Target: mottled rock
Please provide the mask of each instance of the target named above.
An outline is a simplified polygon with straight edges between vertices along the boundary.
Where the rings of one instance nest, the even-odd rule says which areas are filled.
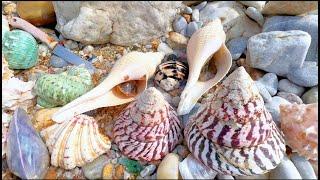
[[[318,86],[314,87],[309,90],[305,93],[303,94],[302,99],[305,104],[317,103],[318,101]]]
[[[291,103],[303,104],[303,102],[301,98],[295,94],[286,92],[279,92],[278,91],[277,96],[281,97],[285,99]]]
[[[266,71],[275,73],[280,76],[286,76],[289,71],[290,73],[290,68],[295,66],[300,67],[304,61],[309,47],[311,42],[311,36],[307,33],[303,31],[297,30],[290,31],[278,31],[266,32],[258,34],[249,38],[247,48],[246,64],[247,64],[251,67],[261,69]]]
[[[226,44],[228,49],[230,52],[232,56],[232,59],[235,60],[239,59],[240,57],[244,52],[246,50],[248,38],[244,37],[240,37],[238,38],[232,39]]]
[[[102,174],[104,166],[109,162],[109,160],[106,155],[102,155],[96,159],[90,163],[89,163],[82,167],[85,177],[89,179],[100,179],[102,178]]]
[[[293,162],[295,166],[298,170],[303,180],[304,179],[317,179],[316,175],[313,169],[311,164],[310,163],[305,157],[301,156],[300,156],[296,153],[294,153],[291,157],[291,161]]]
[[[264,20],[264,18],[260,11],[259,12],[256,8],[252,7],[248,7],[245,12],[248,16],[254,20],[261,26],[263,26]]]
[[[279,128],[280,126],[280,110],[279,106],[282,104],[290,104],[290,102],[289,102],[283,98],[278,96],[274,96],[274,98],[273,96],[270,102],[269,100],[269,102],[265,104],[265,106],[272,116],[272,117],[274,121],[277,125]]]
[[[289,158],[285,156],[282,160],[281,162],[274,170],[270,171],[270,179],[302,179],[299,173],[299,172],[290,159],[287,159]]]
[[[179,33],[175,32],[171,31],[173,32],[169,32],[169,36],[168,43],[171,48],[176,49],[183,49],[187,47],[188,39],[188,38],[183,35]]]
[[[287,79],[283,79],[279,81],[278,91],[282,91],[295,94],[300,97],[305,90],[305,88],[297,85],[293,83]]]
[[[255,84],[259,91],[259,92],[263,99],[265,103],[266,103],[272,100],[272,98],[270,94],[263,84],[261,82],[255,81]]]
[[[69,63],[63,59],[55,55],[52,55],[50,59],[50,65],[55,68],[61,68],[67,66]]]
[[[187,27],[187,23],[186,19],[182,16],[179,15],[174,21],[173,24],[173,28],[175,32],[180,32]]]
[[[263,84],[270,94],[272,96],[273,96],[277,93],[278,85],[278,79],[276,74],[272,73],[269,73],[265,74],[262,78],[258,79],[259,82]]]
[[[272,15],[299,15],[313,10],[318,9],[318,3],[315,1],[269,1],[264,7],[262,11],[263,14]]]
[[[258,10],[261,11],[265,5],[266,1],[238,1],[241,3],[245,5],[250,7],[254,7]]]
[[[157,179],[178,179],[179,177],[179,167],[178,169],[179,163],[179,157],[178,155],[173,153],[170,153],[165,156],[165,157],[161,162],[157,170]]]
[[[199,21],[200,15],[199,13],[201,12],[197,9],[194,9],[192,13],[192,20],[195,21]]]
[[[312,62],[306,61],[301,68],[297,67],[292,67],[290,71],[288,72],[287,77],[289,80],[298,85],[305,87],[312,87],[318,85],[318,67],[316,63],[314,62]]]

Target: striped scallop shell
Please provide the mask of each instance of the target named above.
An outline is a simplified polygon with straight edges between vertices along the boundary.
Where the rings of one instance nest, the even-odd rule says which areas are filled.
[[[280,105],[280,115],[281,129],[285,136],[286,143],[291,147],[294,152],[298,152],[300,155],[312,160],[318,160],[318,102],[313,104],[299,104],[301,105],[296,104]]]
[[[69,121],[65,121],[59,124],[55,124],[41,131],[40,134],[44,139],[51,155],[51,163],[53,166],[60,167],[66,169],[72,169],[77,166],[81,167],[87,163],[91,162],[110,149],[111,143],[109,139],[105,136],[100,133],[97,124],[93,118],[86,115],[81,114],[74,117]]]
[[[263,100],[249,75],[242,66],[233,72],[230,76],[225,79],[221,86],[218,87],[214,93],[211,100],[202,105],[199,109],[197,113],[191,116],[184,132],[188,147],[195,157],[208,167],[221,173],[235,175],[248,175],[263,174],[276,167],[284,156],[285,148],[283,136],[274,123],[271,116],[264,106]]]
[[[165,101],[161,93],[156,88],[152,87],[146,90],[139,96],[137,100],[128,105],[128,107],[120,114],[115,123],[114,128],[114,140],[123,154],[124,154],[130,158],[138,160],[150,161],[162,159],[167,154],[172,151],[182,138],[181,125],[176,113],[172,107]]]

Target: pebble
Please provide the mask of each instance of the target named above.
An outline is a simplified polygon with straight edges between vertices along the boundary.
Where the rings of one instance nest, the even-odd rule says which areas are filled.
[[[265,103],[266,103],[272,100],[272,98],[270,94],[263,84],[261,82],[255,81],[255,84],[259,91],[259,92],[263,99]]]
[[[207,5],[207,1],[204,1],[193,8],[195,9],[193,10],[198,9],[200,11]]]
[[[178,145],[175,149],[176,150],[178,155],[183,159],[187,157],[190,153],[190,152],[187,147],[182,145]]]
[[[90,54],[94,51],[94,47],[90,45],[86,45],[88,46],[85,46],[83,50],[84,54]]]
[[[194,107],[192,109],[188,114],[182,115],[181,119],[182,121],[183,127],[186,127],[187,122],[190,120],[189,117],[198,112],[198,108],[199,109],[201,104],[200,103],[196,103]]]
[[[232,56],[232,59],[235,60],[239,59],[240,57],[244,52],[246,50],[248,38],[246,37],[241,37],[233,39],[232,39],[227,43],[227,47],[229,50]]]
[[[191,37],[193,33],[197,31],[198,29],[198,24],[195,22],[190,22],[187,27],[187,32],[186,36],[189,37]]]
[[[192,14],[193,11],[191,7],[186,6],[184,9],[184,13],[188,14]]]
[[[174,52],[173,51],[166,43],[162,42],[158,45],[157,50],[158,52],[162,52],[166,54],[170,54]]]
[[[43,44],[40,44],[39,47],[38,54],[42,56],[43,57],[45,57],[49,52],[50,51],[47,45]]]
[[[169,32],[168,44],[169,44],[171,48],[176,49],[185,49],[187,47],[188,39],[188,38],[183,35],[179,33],[175,32],[171,31],[173,32]]]
[[[171,104],[172,106],[177,108],[181,99],[180,96],[175,96],[177,97],[172,98]]]
[[[174,21],[173,24],[173,28],[175,32],[181,32],[184,28],[185,30],[187,26],[187,22],[185,18],[179,15]]]
[[[196,22],[198,26],[198,28],[201,28],[203,26],[203,22],[202,21],[198,21]]]
[[[64,46],[69,49],[71,50],[75,50],[79,49],[78,43],[72,40],[68,40],[64,42]]]
[[[178,59],[177,55],[173,54],[170,54],[164,58],[167,59],[164,61],[177,61]]]
[[[199,21],[200,15],[199,9],[194,9],[192,13],[192,20],[195,21]]]
[[[278,91],[279,90],[280,91],[296,94],[297,96],[301,96],[305,90],[305,88],[297,85],[293,83],[287,79],[283,79],[279,81]]]
[[[89,163],[82,167],[82,169],[86,178],[91,179],[101,179],[102,177],[102,172],[104,167],[109,161],[107,157],[108,156],[102,155],[101,156],[94,160],[93,162]]]
[[[290,104],[290,102],[283,98],[278,96],[273,96],[275,97],[272,97],[271,101],[267,102],[265,105],[265,106],[272,116],[272,117],[274,121],[277,125],[279,128],[280,126],[280,110],[279,108],[280,104]]]
[[[310,62],[306,61],[301,68],[296,68],[292,67],[287,76],[288,79],[294,83],[301,86],[306,87],[312,87],[318,85],[318,67],[315,62]]]
[[[305,93],[303,94],[302,99],[305,104],[318,103],[318,86],[317,86],[315,87],[314,87],[309,90]]]
[[[158,169],[157,170],[157,179],[178,179],[179,177],[179,167],[178,169],[179,163],[179,157],[177,154],[173,153],[170,153],[166,155],[159,165]]]
[[[68,65],[68,62],[59,57],[55,55],[52,55],[50,59],[50,65],[54,67],[55,68],[60,68],[64,67]]]
[[[140,172],[140,176],[143,177],[149,176],[150,175],[155,171],[157,167],[154,165],[152,164],[146,167]]]
[[[274,169],[271,171],[270,172],[270,179],[302,179],[302,178],[299,173],[299,172],[290,159],[287,159],[289,158],[285,156],[282,160],[280,164]]]
[[[152,45],[148,44],[144,46],[146,47],[144,48],[151,49],[152,47]]]
[[[8,15],[10,15],[14,13],[16,13],[16,4],[14,3],[9,3],[11,4],[7,4],[3,9],[4,13]]]
[[[291,161],[293,162],[295,166],[298,170],[303,180],[304,179],[317,179],[317,178],[312,166],[308,160],[302,156],[300,156],[296,153],[294,153],[291,157]]]
[[[234,180],[233,176],[229,175],[221,174],[220,173],[217,175],[217,179],[220,180]]]
[[[286,92],[279,92],[278,91],[277,96],[281,97],[285,99],[291,103],[303,104],[303,102],[301,98],[295,94]]]
[[[315,1],[268,1],[262,11],[263,14],[270,15],[282,14],[283,15],[299,15],[313,10],[318,9],[318,3]]]
[[[254,7],[258,10],[261,11],[265,5],[266,1],[239,1],[240,3],[250,7]]]
[[[254,20],[261,26],[263,26],[264,22],[264,18],[260,11],[259,12],[256,8],[252,7],[248,7],[245,12],[248,16]]]
[[[276,74],[272,73],[269,73],[265,74],[262,78],[258,79],[259,82],[263,84],[270,94],[272,96],[273,96],[277,93],[278,85],[278,79]]]
[[[179,81],[176,80],[176,79],[168,77],[168,78],[161,80],[159,86],[164,89],[164,90],[168,92],[169,91],[179,88],[180,84]]]

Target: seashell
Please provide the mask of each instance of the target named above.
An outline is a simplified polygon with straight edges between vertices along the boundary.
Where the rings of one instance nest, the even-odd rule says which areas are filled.
[[[283,136],[276,126],[270,114],[266,109],[262,98],[257,88],[252,80],[243,67],[239,67],[225,79],[212,95],[208,101],[200,107],[196,114],[192,115],[184,131],[188,147],[195,158],[202,162],[203,164],[219,173],[228,174],[235,176],[244,175],[252,175],[263,174],[273,169],[279,164],[285,153],[285,146]]]
[[[8,63],[2,55],[2,80],[8,80],[12,77],[14,76],[13,71],[9,69],[8,64]]]
[[[280,105],[280,114],[281,130],[283,131],[287,145],[291,147],[293,151],[298,153],[300,155],[312,160],[318,160],[318,103],[311,104],[296,104]]]
[[[155,84],[157,85],[166,91],[171,91],[177,89],[181,86],[182,86],[188,76],[188,68],[186,64],[182,62],[176,61],[168,61],[159,65],[155,75],[154,80]]]
[[[164,56],[164,54],[159,52],[151,52],[145,53],[133,51],[121,57],[114,65],[111,71],[108,75],[100,84],[90,91],[82,96],[76,99],[60,109],[60,110],[53,115],[53,120],[57,122],[61,122],[75,115],[83,113],[97,108],[113,106],[124,104],[132,101],[147,88],[147,81],[155,72],[156,68],[160,63]],[[135,82],[135,86],[133,89],[131,84],[121,84],[130,81],[131,83]],[[133,92],[122,93],[128,90],[126,89],[131,89],[135,91]],[[124,90],[119,90],[119,88]]]
[[[34,37],[30,34],[24,31],[20,30],[13,30],[5,33],[3,38],[2,47],[3,53],[5,57],[9,64],[9,68],[12,69],[27,69],[32,67],[36,65],[38,61],[38,45]]]
[[[10,123],[8,134],[7,151],[7,163],[9,168],[11,172],[18,176],[22,179],[42,179],[46,174],[47,170],[49,166],[49,154],[47,149],[44,143],[41,138],[32,125],[30,119],[25,111],[19,107],[14,111],[13,118]]]
[[[157,170],[157,179],[179,179],[179,157],[177,154],[173,153],[170,153],[166,155],[159,165],[158,169]]]
[[[186,86],[181,94],[181,100],[177,109],[178,115],[184,115],[190,112],[193,107],[197,102],[200,97],[225,77],[231,67],[232,63],[232,57],[230,53],[225,44],[226,36],[221,23],[220,19],[216,19],[209,23],[205,26],[198,30],[193,34],[188,42],[187,49],[187,57],[189,68],[189,74]],[[203,79],[199,79],[201,74],[201,69],[206,66],[205,71],[210,77],[207,77],[204,81]],[[214,69],[214,65],[217,71],[218,72],[214,73],[210,72],[210,69]]]
[[[41,131],[41,130],[46,128],[54,124],[55,124],[55,122],[51,120],[51,118],[52,114],[59,110],[61,108],[51,108],[49,109],[41,109],[34,114],[32,120],[33,125],[37,131]]]
[[[137,100],[129,104],[120,114],[117,118],[113,128],[114,141],[119,147],[123,154],[132,159],[139,160],[148,161],[148,162],[161,159],[167,154],[172,151],[181,139],[182,138],[181,125],[176,113],[172,107],[167,103],[161,93],[156,88],[152,87],[144,91],[137,99]]]
[[[91,76],[89,72],[86,68],[82,67],[73,67],[67,71],[59,74],[47,74],[39,77],[36,83],[35,89],[38,96],[37,103],[41,106],[48,108],[65,105],[80,96],[89,91],[93,86]]]
[[[92,117],[85,115],[81,114],[73,117],[72,119],[59,124],[55,124],[41,131],[40,134],[44,139],[51,155],[51,164],[56,167],[60,167],[68,170],[76,167],[77,166],[81,167],[87,163],[91,162],[105,152],[110,149],[111,143],[107,137],[99,133],[98,125]]]
[[[7,19],[6,16],[2,15],[2,40],[3,42],[4,34],[9,31],[10,31],[9,24]]]
[[[34,86],[35,82],[31,81],[27,82],[22,81],[17,78],[13,77],[8,80],[4,81],[2,81],[2,107],[3,109],[14,110],[19,106],[25,110],[29,109],[27,108],[33,105],[32,99],[35,97],[32,93],[32,89]]]

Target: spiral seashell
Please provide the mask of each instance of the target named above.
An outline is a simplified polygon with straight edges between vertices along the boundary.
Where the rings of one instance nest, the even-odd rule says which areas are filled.
[[[36,82],[35,90],[38,96],[37,103],[41,106],[48,108],[65,105],[80,96],[92,89],[93,87],[91,76],[88,70],[83,67],[74,67],[69,70],[65,72],[58,74],[47,74],[40,77]]]
[[[185,63],[177,61],[168,61],[159,65],[155,75],[154,80],[155,84],[157,85],[166,91],[170,91],[179,88],[186,79],[187,79],[188,75],[188,67]]]
[[[313,104],[296,104],[280,105],[280,115],[281,129],[285,136],[286,143],[292,148],[293,152],[297,152],[300,155],[312,160],[318,160],[318,102]]]
[[[137,100],[128,105],[124,111],[120,114],[116,120],[113,131],[114,135],[114,140],[123,154],[124,154],[130,158],[137,160],[141,160],[150,161],[162,159],[167,154],[172,151],[181,139],[182,138],[181,125],[176,113],[172,107],[167,103],[161,93],[156,88],[152,87],[146,90],[139,96]]]
[[[2,80],[8,80],[12,77],[14,76],[13,71],[9,69],[8,64],[8,63],[2,55]]]
[[[38,45],[34,37],[30,34],[24,31],[20,30],[13,30],[5,33],[3,38],[2,47],[3,53],[5,57],[9,64],[9,68],[12,69],[27,69],[32,67],[36,65],[38,61]]]
[[[97,124],[93,118],[86,115],[81,114],[73,117],[70,121],[66,121],[60,124],[55,124],[41,131],[40,134],[44,139],[51,155],[51,163],[53,166],[60,167],[66,169],[72,169],[77,166],[81,167],[87,163],[91,162],[105,152],[110,149],[111,143],[108,138],[100,133]]]
[[[279,164],[285,153],[285,146],[283,136],[274,123],[270,114],[264,106],[264,102],[252,80],[243,67],[239,67],[230,76],[225,79],[212,95],[210,100],[201,106],[196,114],[192,115],[184,131],[188,146],[194,157],[210,168],[224,174],[239,175],[248,175],[263,174],[273,169]]]

